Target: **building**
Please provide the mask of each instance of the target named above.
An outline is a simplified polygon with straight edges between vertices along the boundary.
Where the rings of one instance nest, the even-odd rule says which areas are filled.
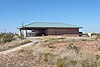
[[[26,25],[23,26],[17,29],[19,29],[19,34],[21,37],[23,33],[24,35],[24,37],[29,37],[38,36],[42,36],[55,35],[60,35],[73,36],[79,36],[79,29],[83,27],[80,27],[73,25],[63,23],[49,22],[36,22]],[[30,31],[32,32],[27,32]]]

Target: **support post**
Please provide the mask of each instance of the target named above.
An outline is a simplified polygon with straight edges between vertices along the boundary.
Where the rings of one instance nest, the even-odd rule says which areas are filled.
[[[27,30],[25,30],[26,36],[27,38]]]
[[[19,32],[19,36],[22,36],[22,33],[20,28]]]
[[[27,30],[24,30],[24,37],[27,37]]]

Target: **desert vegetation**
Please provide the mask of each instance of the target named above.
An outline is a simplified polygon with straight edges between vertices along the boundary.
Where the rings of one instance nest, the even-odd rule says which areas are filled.
[[[100,45],[100,41],[98,40],[94,40],[88,39],[90,40],[73,39],[70,40],[65,38],[66,37],[46,37],[38,39],[38,42],[36,42],[32,45],[21,49],[22,50],[16,51],[16,52],[5,55],[0,55],[0,67],[100,67],[100,51],[99,49]]]
[[[26,39],[19,38],[18,35],[16,39],[14,36],[16,35],[12,33],[1,33],[0,36],[0,51],[4,51],[18,46],[31,42],[30,40]]]
[[[1,33],[0,36],[0,43],[12,42],[10,41],[14,40],[14,34],[10,33]]]
[[[22,40],[17,40],[10,42],[4,43],[6,44],[1,44],[0,47],[0,51],[4,51],[9,49],[14,48],[21,45],[28,43],[32,42],[31,41],[26,39]]]
[[[96,38],[96,39],[100,39],[100,34],[98,34]]]

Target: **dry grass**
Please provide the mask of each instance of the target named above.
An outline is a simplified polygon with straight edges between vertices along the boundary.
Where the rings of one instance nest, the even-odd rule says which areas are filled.
[[[7,55],[0,55],[0,67],[100,67],[100,54],[97,55],[94,53],[100,51],[96,48],[99,46],[100,46],[100,42],[98,41],[73,41],[69,42],[67,41],[65,42],[65,39],[61,38],[56,39],[52,39],[46,38],[45,41],[41,39],[38,43],[32,45],[24,48],[20,50],[13,53],[11,53]],[[54,47],[56,48],[54,48],[48,47],[48,45],[52,45]],[[97,51],[94,51],[94,49],[97,49]],[[58,41],[62,40],[61,41],[61,42]],[[62,41],[63,39],[64,41]]]
[[[10,42],[4,43],[6,44],[1,44],[0,47],[0,51],[4,51],[18,46],[31,42],[30,40],[25,39],[23,40],[18,40]]]

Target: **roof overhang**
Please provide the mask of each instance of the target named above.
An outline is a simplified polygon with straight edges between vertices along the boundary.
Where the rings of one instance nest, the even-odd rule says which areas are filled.
[[[21,29],[34,28],[84,28],[82,27],[81,27],[73,25],[61,23],[51,22],[33,22],[35,23],[28,24],[18,28],[16,29]]]
[[[24,29],[22,30],[27,29],[33,29],[31,28],[35,29],[38,28],[36,29],[41,28],[58,28],[56,29],[62,28],[60,29],[69,28],[79,28],[79,29],[84,27],[23,27],[21,28],[16,28],[19,29]]]

